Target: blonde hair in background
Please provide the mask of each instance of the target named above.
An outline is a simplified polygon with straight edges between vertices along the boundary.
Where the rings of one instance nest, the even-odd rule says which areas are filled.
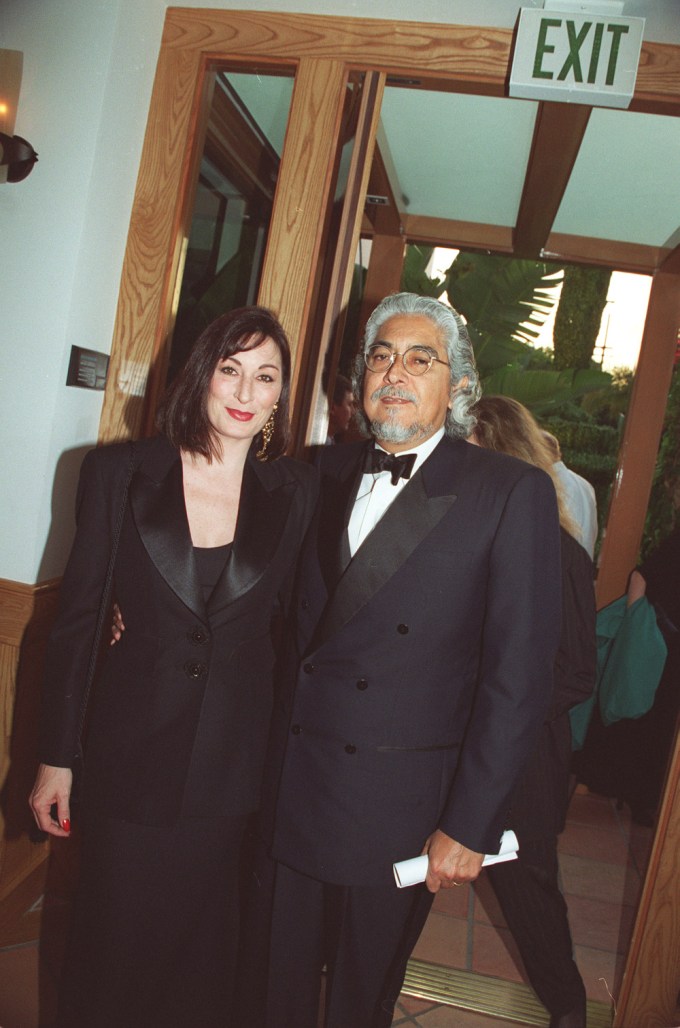
[[[561,527],[571,535],[578,539],[577,529],[567,510],[562,489],[553,466],[555,459],[553,448],[546,439],[543,431],[527,408],[512,398],[501,396],[482,396],[470,411],[478,419],[473,435],[476,442],[482,447],[508,454],[540,468],[550,475],[556,490]]]

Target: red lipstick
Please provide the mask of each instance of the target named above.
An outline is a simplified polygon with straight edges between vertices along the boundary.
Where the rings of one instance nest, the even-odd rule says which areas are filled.
[[[247,422],[251,420],[255,415],[253,413],[230,408],[227,407],[226,409],[229,415],[235,420],[242,422]]]

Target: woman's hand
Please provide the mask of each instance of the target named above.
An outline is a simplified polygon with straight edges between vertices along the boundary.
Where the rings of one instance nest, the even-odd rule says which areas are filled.
[[[630,576],[628,585],[626,606],[629,607],[639,599],[643,597],[646,593],[646,581],[639,571],[633,570]]]
[[[112,637],[108,645],[113,646],[120,641],[125,630],[121,611],[117,603],[114,603],[113,608],[113,621],[111,627],[111,633]]]
[[[55,836],[68,837],[70,833],[70,813],[69,802],[73,777],[71,769],[41,764],[29,800],[36,822],[41,830]],[[57,820],[52,817],[51,809],[56,804]]]

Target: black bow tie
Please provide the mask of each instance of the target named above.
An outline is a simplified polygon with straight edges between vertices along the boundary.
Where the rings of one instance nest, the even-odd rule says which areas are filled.
[[[377,473],[390,470],[392,485],[396,485],[401,477],[409,480],[417,454],[413,453],[401,454],[393,454],[374,448],[367,451],[364,466],[364,473]]]

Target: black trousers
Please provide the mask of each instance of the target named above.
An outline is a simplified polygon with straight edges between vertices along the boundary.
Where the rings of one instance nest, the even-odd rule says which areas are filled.
[[[339,886],[312,879],[285,866],[271,864],[271,896],[260,906],[259,923],[263,926],[267,905],[271,912],[271,931],[269,943],[269,979],[265,990],[267,1011],[263,1018],[267,1028],[317,1028],[322,968],[326,964],[325,1028],[387,1028],[392,1022],[394,1003],[400,991],[406,960],[429,911],[433,897],[423,886],[400,890],[392,883],[382,887]],[[266,876],[257,875],[261,885]]]
[[[182,819],[170,827],[143,826],[84,813],[81,871],[60,993],[58,1028],[185,1028],[194,1024],[203,1028],[224,1028],[229,1024],[239,931],[239,863],[246,818]]]
[[[558,883],[557,839],[553,837],[520,840],[519,858],[515,860],[490,866],[486,870],[508,926],[519,950],[532,988],[552,1016],[563,1015],[585,1003],[585,988],[573,958],[573,949],[567,914],[567,908]]]

